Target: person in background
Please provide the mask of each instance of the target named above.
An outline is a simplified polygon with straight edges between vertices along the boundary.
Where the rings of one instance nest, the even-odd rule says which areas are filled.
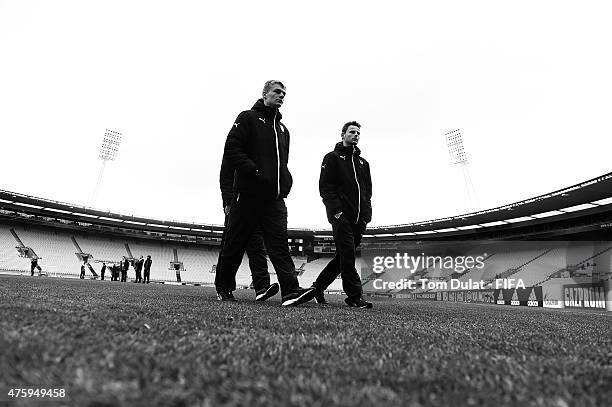
[[[39,276],[42,272],[42,268],[38,265],[38,257],[32,257],[31,260],[31,276],[34,276],[34,270],[38,268]]]
[[[112,277],[111,280],[114,281],[119,281],[120,265],[116,263],[112,263],[114,264],[111,266]]]
[[[144,262],[144,278],[142,282],[143,283],[149,283],[150,281],[150,271],[152,263],[151,256],[147,254],[147,258]]]
[[[135,273],[136,276],[135,283],[141,283],[142,281],[142,270],[144,262],[144,258],[141,255],[139,259],[134,261],[134,265]]]
[[[127,274],[129,267],[130,264],[128,258],[127,260],[126,256],[123,256],[123,260],[121,262],[121,282],[126,282],[127,280]]]

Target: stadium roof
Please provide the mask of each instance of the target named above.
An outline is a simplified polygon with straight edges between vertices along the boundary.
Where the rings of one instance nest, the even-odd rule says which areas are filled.
[[[382,226],[367,229],[370,235],[393,234],[413,234],[440,233],[509,225],[522,222],[535,221],[539,219],[557,217],[574,213],[578,214],[591,210],[595,212],[609,209],[612,204],[612,173],[608,173],[581,183],[539,196],[510,204],[466,214],[405,224]]]
[[[612,208],[612,172],[550,193],[525,200],[498,207],[466,214],[405,224],[392,225],[368,228],[369,237],[395,237],[453,233],[453,234],[485,228],[508,227],[526,222],[551,221],[581,214],[608,211]],[[47,216],[138,229],[190,234],[195,233],[202,234],[219,235],[223,229],[223,225],[189,223],[132,216],[103,211],[97,209],[0,190],[0,208],[6,211],[19,211],[41,216]],[[289,233],[294,236],[307,235],[329,235],[330,230],[316,229],[290,228]]]

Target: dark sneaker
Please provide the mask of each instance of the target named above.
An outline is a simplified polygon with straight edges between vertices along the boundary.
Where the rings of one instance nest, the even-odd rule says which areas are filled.
[[[320,290],[316,290],[314,299],[317,304],[328,304],[328,302],[325,297],[324,292]]]
[[[346,304],[350,307],[358,308],[363,309],[368,309],[373,307],[373,304],[365,301],[362,297],[358,297],[360,298],[354,299],[349,298],[345,299]]]
[[[236,302],[237,300],[233,295],[231,291],[224,291],[218,290],[217,292],[217,296],[218,300],[223,301]]]
[[[282,299],[282,306],[295,306],[309,301],[313,299],[317,290],[313,287],[307,289],[299,288],[293,291],[286,295]]]
[[[271,297],[275,295],[279,292],[279,284],[277,283],[273,283],[268,286],[268,287],[257,292],[256,293],[256,301],[264,301]]]

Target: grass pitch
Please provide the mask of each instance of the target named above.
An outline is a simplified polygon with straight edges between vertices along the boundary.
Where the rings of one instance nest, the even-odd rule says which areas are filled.
[[[0,384],[7,386],[64,387],[70,400],[58,404],[85,406],[443,406],[451,405],[566,406],[605,406],[612,400],[612,316],[602,313],[580,312],[485,305],[374,299],[374,310],[356,310],[346,307],[341,296],[328,296],[332,304],[323,307],[312,302],[295,308],[281,308],[279,295],[263,303],[253,302],[253,291],[236,292],[239,303],[218,303],[211,288],[28,277],[0,276]],[[24,399],[8,405],[50,405]]]

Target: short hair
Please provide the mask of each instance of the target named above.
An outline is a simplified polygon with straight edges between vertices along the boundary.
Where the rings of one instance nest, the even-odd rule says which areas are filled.
[[[341,134],[345,134],[349,126],[355,126],[359,128],[362,126],[357,122],[355,121],[351,121],[349,122],[348,122],[343,125]]]
[[[271,88],[275,85],[279,85],[284,88],[285,88],[285,86],[281,81],[277,80],[268,80],[264,85],[262,93],[265,95],[267,93],[268,93]]]

